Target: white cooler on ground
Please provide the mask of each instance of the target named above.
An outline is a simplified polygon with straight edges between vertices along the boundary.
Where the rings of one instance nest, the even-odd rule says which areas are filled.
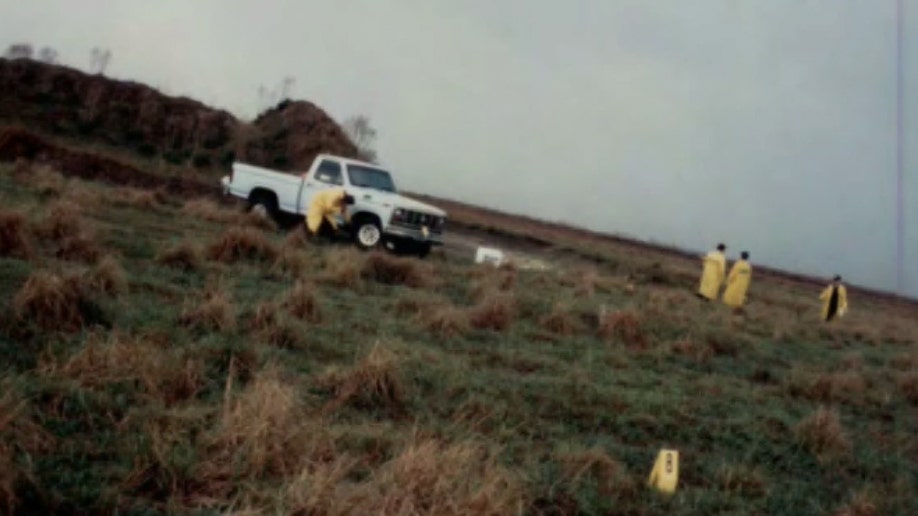
[[[485,247],[478,247],[476,253],[475,262],[479,264],[484,263],[488,263],[498,267],[503,264],[505,260],[504,254],[500,249]]]

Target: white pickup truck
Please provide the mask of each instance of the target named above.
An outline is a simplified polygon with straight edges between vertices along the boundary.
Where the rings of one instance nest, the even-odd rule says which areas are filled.
[[[447,213],[436,207],[399,195],[389,172],[376,165],[346,158],[323,154],[317,156],[305,174],[279,172],[238,162],[233,164],[231,175],[221,179],[224,193],[248,200],[251,210],[264,215],[276,216],[281,212],[305,216],[314,193],[329,188],[344,188],[356,201],[349,206],[342,225],[360,248],[368,249],[383,245],[390,249],[410,252],[423,256],[430,252],[431,246],[442,244],[442,237]]]

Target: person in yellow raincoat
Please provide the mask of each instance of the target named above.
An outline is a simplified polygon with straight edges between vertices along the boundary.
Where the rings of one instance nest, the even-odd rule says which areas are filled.
[[[822,320],[829,322],[838,317],[844,316],[848,309],[848,305],[847,292],[845,287],[841,282],[841,277],[837,275],[833,278],[833,282],[824,289],[819,297],[822,302]]]
[[[305,223],[310,236],[315,237],[322,235],[327,236],[332,236],[338,228],[335,216],[339,214],[345,215],[347,205],[355,203],[353,197],[347,194],[343,188],[329,188],[316,193],[309,206],[306,214]]]
[[[727,247],[722,243],[717,246],[716,250],[709,252],[703,259],[703,271],[701,281],[697,295],[701,298],[709,300],[716,300],[719,296],[719,292],[726,275],[726,260],[724,252]]]
[[[748,260],[750,254],[744,250],[741,254],[741,259],[735,262],[728,275],[726,282],[726,288],[723,297],[723,303],[734,308],[739,308],[743,306],[746,300],[746,294],[751,281],[752,268]]]

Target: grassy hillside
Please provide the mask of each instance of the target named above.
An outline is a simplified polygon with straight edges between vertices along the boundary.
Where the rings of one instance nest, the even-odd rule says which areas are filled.
[[[814,299],[779,285],[757,285],[757,302],[743,315],[697,301],[668,268],[628,278],[623,270],[644,270],[640,256],[619,255],[617,268],[564,268],[548,273],[473,267],[462,258],[444,254],[422,262],[357,252],[347,247],[318,247],[213,202],[62,178],[54,169],[0,166],[0,360],[0,510],[23,514],[92,512],[151,513],[440,514],[916,514],[918,477],[918,354],[915,319],[853,302],[852,316],[831,328],[818,323]],[[657,450],[673,447],[681,452],[680,490],[668,499],[644,487]]]

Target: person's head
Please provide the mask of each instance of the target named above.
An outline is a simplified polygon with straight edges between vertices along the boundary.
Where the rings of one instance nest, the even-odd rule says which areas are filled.
[[[726,249],[726,245],[722,243],[718,243],[716,249],[719,251],[724,252]]]
[[[749,256],[749,252],[747,251],[742,251],[740,257],[741,255],[741,259],[746,260],[748,260]]]

